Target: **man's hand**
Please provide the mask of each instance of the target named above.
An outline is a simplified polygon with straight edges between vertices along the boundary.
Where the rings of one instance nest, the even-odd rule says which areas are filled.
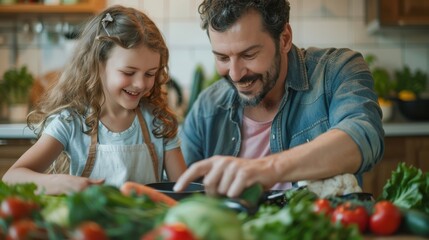
[[[258,159],[245,159],[228,156],[215,156],[210,158],[197,162],[190,166],[190,167],[178,180],[174,188],[175,191],[183,191],[189,183],[201,177],[204,177],[203,183],[205,187],[206,194],[214,196],[219,195],[225,195],[229,197],[238,197],[244,189],[257,182],[261,183],[267,190],[280,180],[276,176],[276,174],[270,160],[266,158]]]

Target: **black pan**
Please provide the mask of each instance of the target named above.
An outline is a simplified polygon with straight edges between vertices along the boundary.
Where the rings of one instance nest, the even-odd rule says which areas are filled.
[[[188,197],[194,194],[203,194],[205,193],[203,184],[193,182],[189,184],[187,188],[184,191],[180,192],[175,192],[173,189],[175,182],[160,182],[158,183],[154,183],[146,184],[146,186],[152,187],[160,192],[165,194],[176,200],[180,200],[184,198]]]

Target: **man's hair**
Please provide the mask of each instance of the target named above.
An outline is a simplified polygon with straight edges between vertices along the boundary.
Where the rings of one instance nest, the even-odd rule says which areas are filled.
[[[201,27],[208,32],[209,27],[216,31],[223,32],[230,28],[238,19],[250,10],[256,10],[261,16],[263,26],[268,33],[275,39],[278,39],[284,28],[284,25],[289,22],[289,17],[290,5],[288,0],[204,0],[200,5],[198,9],[202,22]]]

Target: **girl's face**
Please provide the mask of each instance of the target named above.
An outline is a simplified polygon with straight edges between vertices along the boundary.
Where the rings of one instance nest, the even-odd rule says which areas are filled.
[[[160,58],[160,54],[151,50],[145,46],[142,45],[136,48],[128,49],[116,46],[112,49],[104,67],[101,67],[101,77],[103,85],[103,90],[106,98],[105,105],[115,111],[124,109],[129,110],[135,109],[138,105],[141,98],[148,95],[154,84],[156,75],[159,68]]]

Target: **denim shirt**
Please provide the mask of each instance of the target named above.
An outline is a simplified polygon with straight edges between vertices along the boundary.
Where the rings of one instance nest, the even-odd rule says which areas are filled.
[[[285,83],[285,93],[281,101],[278,112],[272,122],[270,137],[270,149],[272,153],[277,153],[307,142],[332,129],[339,129],[347,133],[359,147],[362,157],[361,167],[355,173],[360,183],[362,173],[371,169],[382,157],[384,150],[384,132],[381,120],[381,110],[377,102],[377,97],[373,89],[373,79],[366,63],[361,54],[347,49],[320,49],[316,48],[300,49],[294,46],[288,54],[288,71]],[[240,127],[242,123],[243,109],[238,100],[239,96],[234,88],[223,78],[203,91],[199,96],[185,120],[181,131],[182,149],[187,165],[215,155],[227,155],[238,156],[240,150],[241,138]],[[341,141],[337,144],[341,148]]]

